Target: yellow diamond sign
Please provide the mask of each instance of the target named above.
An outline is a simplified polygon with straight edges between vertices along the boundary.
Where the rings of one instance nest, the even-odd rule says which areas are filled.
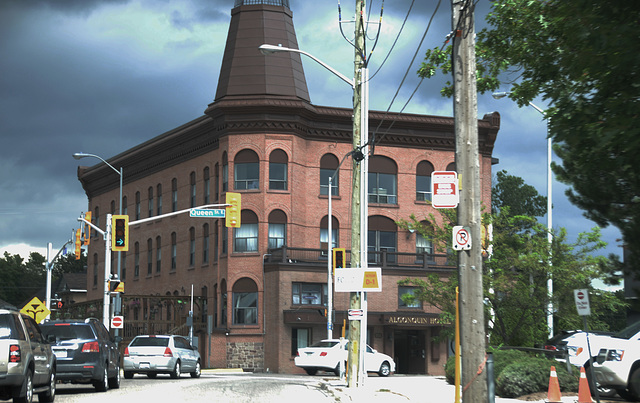
[[[21,309],[21,313],[23,313],[31,317],[38,323],[42,322],[51,312],[42,301],[35,297]]]

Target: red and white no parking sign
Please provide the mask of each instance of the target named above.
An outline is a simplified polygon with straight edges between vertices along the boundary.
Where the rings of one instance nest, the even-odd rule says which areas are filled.
[[[454,250],[471,250],[472,242],[470,228],[465,226],[453,226],[453,239],[452,244]]]

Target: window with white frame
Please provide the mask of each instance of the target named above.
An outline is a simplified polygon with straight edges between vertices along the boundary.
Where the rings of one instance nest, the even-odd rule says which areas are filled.
[[[286,245],[287,219],[286,214],[281,210],[273,210],[269,215],[268,240],[268,249],[274,249],[281,248]]]
[[[237,190],[242,190],[259,189],[259,159],[257,154],[253,150],[245,149],[237,153],[234,162],[234,188]]]
[[[314,283],[294,282],[292,285],[292,305],[318,305],[325,306],[327,303],[327,283]]]
[[[239,253],[254,252],[258,252],[258,219],[255,213],[249,210],[241,210],[241,226],[238,228],[233,228],[233,252]]]
[[[288,155],[282,150],[278,149],[271,152],[269,159],[269,190],[288,190]]]

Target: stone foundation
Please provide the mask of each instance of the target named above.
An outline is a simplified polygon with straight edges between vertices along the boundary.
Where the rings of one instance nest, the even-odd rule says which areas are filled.
[[[229,342],[227,345],[227,364],[229,368],[241,368],[248,371],[257,372],[264,372],[264,347],[262,342]]]

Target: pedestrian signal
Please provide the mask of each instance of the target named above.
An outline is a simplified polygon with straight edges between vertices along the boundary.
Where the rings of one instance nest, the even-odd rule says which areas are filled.
[[[338,268],[345,268],[346,266],[346,252],[345,248],[333,248],[333,257],[332,255],[333,262],[333,266],[334,270]]]

